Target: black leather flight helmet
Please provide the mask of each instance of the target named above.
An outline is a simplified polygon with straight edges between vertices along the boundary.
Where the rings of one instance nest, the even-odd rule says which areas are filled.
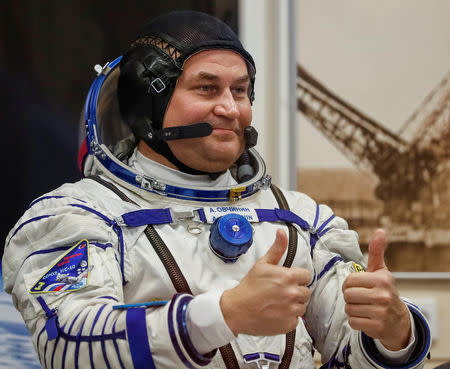
[[[246,63],[250,80],[248,95],[252,104],[254,99],[254,88],[256,68],[252,56],[245,50],[237,36],[230,27],[220,20],[210,15],[194,11],[175,11],[158,17],[154,19],[142,29],[128,51],[124,54],[120,64],[120,74],[118,84],[118,95],[120,111],[123,118],[127,123],[137,139],[142,139],[154,150],[165,157],[181,171],[192,174],[201,174],[205,173],[189,167],[176,158],[162,137],[162,126],[166,110],[185,62],[190,56],[203,50],[216,49],[224,49],[234,51],[241,55]]]

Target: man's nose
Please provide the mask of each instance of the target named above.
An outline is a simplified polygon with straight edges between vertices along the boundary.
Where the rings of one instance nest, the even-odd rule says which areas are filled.
[[[214,114],[224,116],[230,119],[237,119],[240,114],[237,104],[231,91],[227,89],[219,98],[217,103],[214,109]]]

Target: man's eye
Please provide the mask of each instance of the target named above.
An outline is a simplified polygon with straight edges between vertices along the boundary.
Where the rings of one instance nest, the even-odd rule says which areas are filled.
[[[236,87],[233,89],[233,93],[238,96],[242,96],[247,94],[247,87]]]
[[[211,91],[213,87],[210,85],[202,85],[201,87],[200,85],[200,90],[203,92],[207,92]]]

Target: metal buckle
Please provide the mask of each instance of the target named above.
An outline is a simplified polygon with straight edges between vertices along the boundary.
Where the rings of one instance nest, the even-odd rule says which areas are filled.
[[[172,219],[172,223],[174,223],[182,220],[186,221],[186,228],[188,232],[194,235],[198,235],[202,232],[202,228],[197,224],[195,219],[198,214],[195,210],[183,211],[175,211],[171,208],[169,208]]]
[[[265,176],[254,184],[254,189],[256,190],[261,189],[266,190],[270,187],[271,183],[271,179],[272,179],[270,175],[265,175]]]
[[[231,202],[238,201],[242,199],[242,194],[246,189],[245,185],[241,187],[237,187],[230,189],[229,199]]]
[[[102,67],[101,65],[97,64],[94,66],[94,70],[97,72],[97,76],[99,76],[101,74],[107,74],[111,68],[109,66],[110,62],[108,62]]]
[[[195,215],[193,210],[185,211],[175,211],[172,209],[170,209],[171,217],[172,215],[172,220],[173,222],[181,220],[192,219],[193,219]]]
[[[256,363],[258,369],[268,369],[271,367],[271,363],[279,364],[282,361],[276,355],[265,353],[253,353],[255,354],[245,355],[243,360],[247,363]],[[250,356],[252,357],[247,357]]]
[[[145,178],[145,176],[140,175],[136,175],[135,179],[140,185],[143,189],[151,190],[157,192],[158,194],[166,196],[167,195],[165,191],[166,187],[165,184],[161,183],[154,179],[150,178]]]
[[[162,91],[166,88],[166,86],[162,80],[158,77],[151,82],[150,87],[152,87],[155,91],[156,93],[160,93]],[[160,88],[157,87],[156,84],[159,84]]]

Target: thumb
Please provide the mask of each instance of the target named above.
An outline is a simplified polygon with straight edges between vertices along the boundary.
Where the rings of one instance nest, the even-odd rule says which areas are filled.
[[[386,238],[385,231],[382,229],[377,229],[373,235],[370,242],[369,247],[368,265],[367,270],[369,272],[374,272],[378,270],[386,267],[384,259],[384,255]]]
[[[286,249],[288,244],[288,239],[285,231],[278,229],[276,233],[276,238],[273,244],[264,256],[259,260],[266,263],[276,265],[278,264]]]

